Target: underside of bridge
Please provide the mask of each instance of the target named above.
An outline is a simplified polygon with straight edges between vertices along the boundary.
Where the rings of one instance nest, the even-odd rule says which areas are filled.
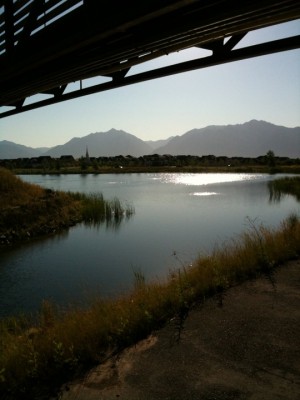
[[[300,2],[296,0],[159,0],[127,1],[100,0],[0,0],[0,118],[25,111],[78,97],[169,75],[224,63],[282,51],[300,48],[300,35],[251,46],[235,48],[244,36],[251,31],[300,18]],[[132,67],[164,55],[192,47],[204,48],[211,51],[211,55],[181,63],[134,74],[128,73]],[[94,77],[107,77],[105,82],[85,87],[85,80]],[[69,83],[78,82],[78,89],[69,90]],[[32,95],[44,94],[43,98]]]

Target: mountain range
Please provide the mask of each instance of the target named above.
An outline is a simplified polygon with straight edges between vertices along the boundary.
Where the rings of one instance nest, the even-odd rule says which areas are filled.
[[[81,138],[75,137],[64,144],[49,148],[32,148],[4,140],[0,142],[0,159],[8,159],[44,156],[50,156],[56,158],[62,155],[72,155],[76,158],[85,156],[87,148],[91,157],[126,155],[137,157],[149,154],[194,155],[207,155],[224,156],[255,157],[266,154],[270,149],[278,156],[300,158],[300,127],[290,128],[276,125],[263,121],[252,120],[243,124],[220,126],[214,125],[189,131],[180,136],[174,136],[164,140],[152,141],[144,141],[129,133],[120,130],[112,129],[106,132],[92,133]]]
[[[11,141],[3,140],[4,141],[0,141],[0,159],[7,159],[26,158],[37,157],[42,155],[49,149],[44,147],[42,148],[34,148],[12,142]]]

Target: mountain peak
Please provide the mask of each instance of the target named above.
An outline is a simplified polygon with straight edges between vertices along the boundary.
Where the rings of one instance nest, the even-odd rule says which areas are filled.
[[[104,133],[112,133],[119,132],[117,133],[121,132],[125,132],[123,130],[119,130],[115,128],[112,128],[108,131]]]
[[[64,145],[54,147],[44,154],[54,157],[60,157],[61,155],[70,154],[77,158],[85,155],[86,147],[88,147],[90,157],[112,156],[121,155],[125,156],[127,155],[138,156],[151,153],[152,148],[147,143],[138,138],[133,135],[117,129],[113,128],[106,132],[99,132],[91,133],[86,136],[80,138],[72,139]]]
[[[270,123],[263,120],[259,120],[253,119],[243,124],[245,125],[249,124],[250,125],[259,125],[257,124],[264,125],[274,125]]]

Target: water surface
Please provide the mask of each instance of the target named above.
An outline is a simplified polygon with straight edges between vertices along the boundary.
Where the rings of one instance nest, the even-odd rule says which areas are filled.
[[[63,175],[30,175],[22,176],[23,180],[54,189],[86,192],[101,192],[107,200],[117,197],[125,204],[129,203],[135,207],[135,215],[115,229],[103,226],[96,228],[79,225],[52,237],[1,250],[0,259],[0,316],[25,311],[33,311],[39,308],[42,299],[52,300],[62,305],[73,303],[85,303],[96,294],[107,296],[126,290],[132,286],[133,278],[133,271],[141,270],[148,280],[166,276],[169,271],[186,263],[191,263],[198,255],[210,252],[216,244],[224,243],[248,228],[247,217],[256,222],[275,227],[292,212],[299,212],[299,206],[293,196],[284,196],[280,202],[270,203],[267,182],[279,176],[260,174],[218,174],[151,173],[147,174]]]

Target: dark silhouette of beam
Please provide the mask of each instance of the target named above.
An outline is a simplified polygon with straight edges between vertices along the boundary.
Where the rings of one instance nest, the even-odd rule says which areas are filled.
[[[235,46],[249,31],[300,18],[300,2],[295,0],[155,0],[117,2],[110,0],[42,0],[0,0],[0,107],[13,107],[14,109],[0,113],[0,117],[6,116],[66,100],[143,81],[173,74],[279,51],[291,50],[299,47],[299,41],[296,37],[235,50]],[[173,52],[192,47],[209,48],[213,54],[209,57],[139,74],[128,76],[128,71],[134,66]],[[66,89],[70,83],[98,76],[110,77],[113,81],[68,93]],[[40,93],[49,94],[51,98],[26,105],[26,98]]]
[[[238,61],[283,51],[292,50],[300,47],[300,35],[293,37],[247,47],[225,52],[217,51],[210,56],[173,65],[156,69],[151,71],[144,72],[129,76],[107,82],[90,87],[59,95],[49,99],[44,100],[31,104],[25,105],[20,109],[10,110],[0,114],[0,118],[35,109],[41,107],[84,96],[138,83],[150,80],[164,77],[176,74],[195,70],[214,66],[230,62]]]

